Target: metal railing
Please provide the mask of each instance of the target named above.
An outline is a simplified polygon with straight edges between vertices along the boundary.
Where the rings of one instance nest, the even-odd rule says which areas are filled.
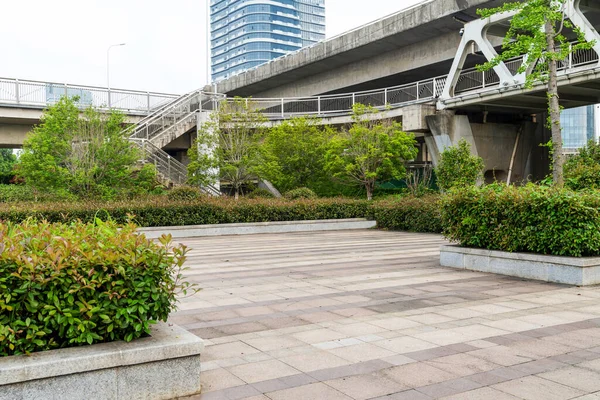
[[[130,138],[129,140],[140,149],[141,149],[144,161],[155,165],[157,171],[165,184],[184,184],[187,180],[187,167],[182,163],[171,156],[163,150],[150,142],[149,140],[143,139]],[[220,196],[220,192],[216,187],[209,185],[201,188],[205,193],[216,196]]]
[[[459,77],[454,92],[455,94],[464,93],[477,90],[488,89],[494,89],[501,83],[498,76],[493,70],[483,71],[478,71],[475,67],[462,72]],[[579,68],[598,63],[599,57],[593,49],[584,49],[570,53],[567,59],[558,62],[558,72],[561,73],[575,68]],[[505,64],[511,73],[516,74],[523,63],[525,57],[519,57],[506,61]]]
[[[374,90],[350,93],[294,98],[252,98],[248,99],[251,109],[261,111],[265,117],[271,120],[281,120],[296,116],[323,116],[350,115],[355,104],[361,104],[368,105],[380,110],[402,107],[411,104],[430,102],[436,99],[442,92],[446,77],[442,76],[404,85]],[[228,98],[224,100],[232,103],[235,99]]]
[[[45,108],[57,102],[64,96],[77,98],[76,104],[83,109],[90,106],[102,109],[112,108],[128,113],[146,115],[179,97],[178,95],[170,94],[117,89],[80,85],[72,85],[64,83],[43,82],[37,81],[4,78],[0,78],[0,103],[7,105],[24,106]]]
[[[196,117],[197,113],[201,111],[214,111],[218,105],[218,95],[209,94],[205,93],[200,90],[196,90],[178,98],[155,111],[137,123],[130,137],[134,138],[152,140],[185,123]]]

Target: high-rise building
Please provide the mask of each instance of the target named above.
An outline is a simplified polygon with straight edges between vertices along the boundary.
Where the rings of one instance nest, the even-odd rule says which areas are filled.
[[[222,80],[319,41],[325,39],[325,0],[210,0],[211,34],[211,76],[213,81]]]
[[[597,132],[600,127],[597,124],[598,107],[593,105],[592,105],[563,110],[561,114],[561,122],[563,143],[563,147],[572,151],[586,145],[589,140],[597,140],[598,136]]]

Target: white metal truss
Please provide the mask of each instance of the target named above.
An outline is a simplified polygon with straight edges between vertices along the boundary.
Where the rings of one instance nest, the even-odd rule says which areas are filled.
[[[451,99],[455,96],[455,90],[467,57],[471,50],[473,45],[476,44],[488,62],[499,56],[488,37],[489,31],[495,26],[508,21],[515,15],[515,11],[496,14],[484,19],[475,20],[465,24],[460,44],[440,98],[441,102]],[[586,40],[590,42],[595,41],[593,49],[600,56],[600,36],[581,10],[581,6],[599,8],[598,0],[565,0],[564,14],[565,18],[570,19],[573,24],[581,29],[585,36]],[[493,68],[500,81],[499,90],[506,90],[524,85],[528,71],[521,73],[512,73],[505,62],[501,62]],[[533,61],[530,66],[534,65]]]

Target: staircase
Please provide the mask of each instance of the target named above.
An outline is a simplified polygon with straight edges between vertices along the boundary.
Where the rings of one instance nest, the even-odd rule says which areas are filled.
[[[185,165],[171,156],[161,148],[189,131],[197,125],[199,113],[203,111],[213,111],[217,105],[218,97],[205,94],[200,90],[196,90],[178,98],[158,109],[140,121],[130,133],[129,140],[141,150],[144,156],[144,161],[155,165],[161,182],[167,186],[184,184],[187,180],[187,169]],[[207,194],[219,196],[221,191],[214,186],[210,185],[202,188]]]

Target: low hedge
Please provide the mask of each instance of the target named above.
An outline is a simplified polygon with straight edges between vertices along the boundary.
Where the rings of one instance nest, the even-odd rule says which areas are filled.
[[[491,185],[481,188],[467,188],[451,192],[442,199],[442,210],[444,233],[446,237],[462,246],[514,252],[530,252],[540,254],[563,256],[600,256],[600,197],[597,192],[577,192],[542,187],[531,185],[523,187],[508,187],[504,185]]]
[[[375,219],[381,229],[439,233],[442,231],[439,204],[439,196],[432,195],[423,197],[397,197],[393,200],[369,201],[336,198],[332,199],[304,199],[298,200],[274,199],[251,199],[243,198],[237,201],[230,198],[210,198],[205,196],[197,199],[183,200],[174,200],[170,197],[160,197],[129,202],[67,203],[28,203],[0,204],[0,220],[19,222],[32,218],[53,222],[68,223],[79,220],[88,223],[93,222],[96,217],[113,220],[118,223],[126,223],[130,219],[139,226],[148,227],[257,222],[334,219],[357,218]]]
[[[85,222],[93,222],[96,217],[110,218],[118,223],[126,223],[130,217],[133,222],[142,227],[174,226],[233,223],[305,220],[359,218],[368,217],[370,204],[366,201],[339,199],[304,200],[290,201],[283,199],[241,199],[237,201],[230,198],[204,198],[186,201],[172,201],[164,197],[128,202],[80,203],[40,203],[0,204],[0,220],[19,222],[32,218],[54,222],[66,223],[78,220]]]
[[[183,247],[171,247],[170,238],[164,237],[158,243],[137,235],[133,223],[120,226],[112,222],[56,224],[28,220],[21,224],[5,223],[0,225],[0,357],[59,348],[120,340],[129,341],[149,333],[149,325],[157,321],[166,321],[169,314],[175,308],[177,292],[190,286],[182,280],[181,269],[187,250]]]
[[[440,199],[440,195],[431,195],[422,197],[403,197],[398,200],[387,200],[374,202],[372,209],[373,217],[377,222],[377,227],[383,229],[409,231],[413,232],[436,233],[442,233],[442,225],[440,207],[439,203]]]

